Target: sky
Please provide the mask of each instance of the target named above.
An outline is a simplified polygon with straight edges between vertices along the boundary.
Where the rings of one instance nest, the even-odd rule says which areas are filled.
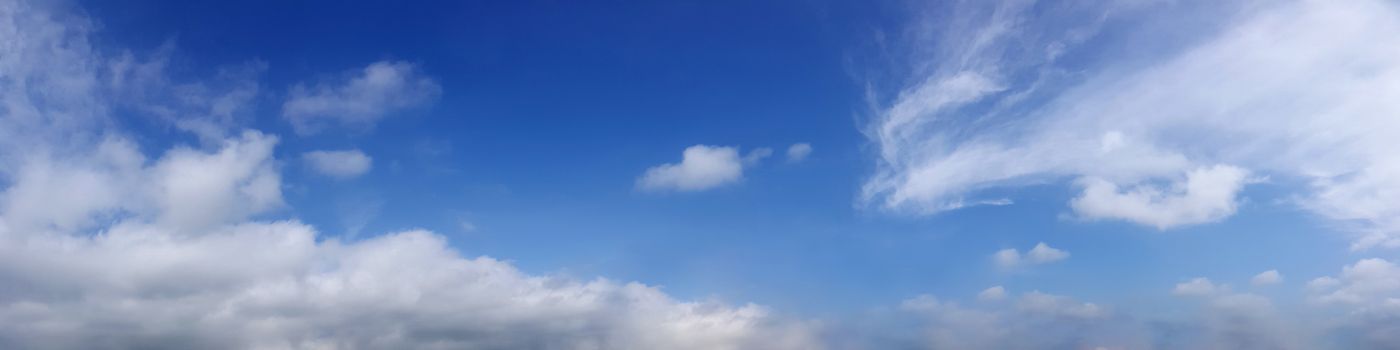
[[[598,2],[138,1],[0,0],[0,349],[1400,349],[1400,103],[1400,3],[1384,0],[839,1],[835,0]]]

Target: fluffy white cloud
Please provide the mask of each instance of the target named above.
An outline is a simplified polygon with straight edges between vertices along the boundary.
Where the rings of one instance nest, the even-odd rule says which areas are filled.
[[[329,126],[338,125],[361,130],[370,129],[381,119],[403,111],[428,105],[436,101],[441,93],[441,87],[433,78],[425,76],[414,64],[400,61],[382,61],[372,63],[360,70],[346,73],[341,80],[319,82],[313,85],[301,83],[292,87],[282,109],[282,114],[293,126],[298,133],[307,134],[317,132]]]
[[[637,188],[650,191],[702,191],[738,182],[742,179],[745,166],[753,164],[770,155],[771,149],[763,148],[755,149],[741,159],[737,148],[701,145],[695,145],[685,149],[680,163],[663,164],[648,169],[636,182]]]
[[[1145,184],[1122,190],[1114,183],[1098,178],[1085,178],[1080,180],[1083,191],[1081,195],[1070,202],[1071,208],[1086,219],[1121,219],[1156,227],[1161,230],[1181,225],[1215,222],[1234,214],[1237,207],[1236,196],[1246,183],[1248,171],[1232,166],[1214,166],[1193,170],[1186,174],[1184,181],[1174,182],[1167,189]]]
[[[811,145],[807,143],[797,143],[788,147],[786,154],[786,158],[788,162],[793,163],[800,162],[806,159],[811,153],[813,149]]]
[[[304,349],[348,348],[795,349],[820,348],[808,323],[781,319],[762,306],[675,300],[654,287],[599,279],[587,281],[526,274],[497,259],[461,257],[441,236],[422,231],[401,232],[350,242],[319,236],[315,229],[294,220],[268,221],[258,217],[284,205],[274,151],[278,138],[255,131],[201,134],[202,147],[178,146],[150,159],[107,118],[116,98],[97,86],[105,59],[87,45],[88,28],[72,14],[54,15],[25,2],[0,1],[0,135],[0,144],[0,295],[0,348],[33,349],[107,348]]]
[[[887,209],[931,213],[978,202],[984,190],[1070,180],[1084,192],[1070,206],[1083,217],[1120,219],[1159,228],[1218,221],[1234,213],[1250,174],[1287,180],[1299,192],[1297,205],[1365,234],[1356,247],[1400,246],[1400,159],[1392,155],[1400,129],[1400,108],[1392,102],[1400,97],[1400,48],[1380,44],[1400,35],[1400,12],[1392,1],[1281,1],[1244,6],[1233,2],[1192,2],[1192,6],[1126,1],[1092,5],[1073,3],[1047,8],[1017,1],[959,4],[972,11],[952,10],[957,21],[927,20],[919,32],[936,31],[943,35],[912,38],[918,57],[915,83],[889,99],[866,131],[879,150],[878,171],[864,186],[864,199]],[[1157,43],[1150,52],[1164,54],[1125,58],[1087,54],[1081,47],[1100,52],[1127,44]],[[1107,20],[1138,19],[1118,22],[1120,35],[1102,37],[1095,34]],[[1167,25],[1163,20],[1200,17],[1207,25]],[[1061,18],[1099,18],[1068,26]]]
[[[1283,278],[1281,274],[1276,270],[1268,270],[1255,275],[1251,280],[1251,284],[1257,286],[1277,284],[1282,282]]]
[[[360,151],[352,149],[353,150],[325,151],[313,151],[304,153],[302,158],[312,169],[324,175],[343,179],[357,177],[369,171],[372,166],[372,158]]]
[[[992,255],[993,261],[998,265],[1005,268],[1015,267],[1024,264],[1043,264],[1050,263],[1065,259],[1071,256],[1069,252],[1051,247],[1043,242],[1039,243],[1023,255],[1014,248],[1003,249],[998,251]]]

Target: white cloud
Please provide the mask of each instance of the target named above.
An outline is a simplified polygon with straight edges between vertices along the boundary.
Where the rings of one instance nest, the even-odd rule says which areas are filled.
[[[360,151],[352,149],[353,150],[327,151],[313,151],[304,153],[302,158],[311,168],[321,174],[342,179],[358,177],[369,171],[372,166],[372,158]]]
[[[1167,189],[1145,184],[1122,190],[1116,185],[1100,178],[1085,178],[1080,180],[1083,191],[1081,195],[1071,201],[1070,206],[1085,219],[1120,219],[1164,229],[1182,225],[1206,223],[1219,221],[1235,213],[1237,207],[1236,196],[1246,183],[1248,171],[1232,166],[1214,166],[1190,171],[1184,181],[1172,183]]]
[[[999,266],[1006,268],[1010,268],[1020,266],[1023,264],[1047,264],[1065,259],[1071,256],[1069,252],[1051,247],[1041,241],[1035,246],[1023,255],[1013,248],[1003,249],[998,251],[992,255],[993,261]]]
[[[1033,263],[1040,264],[1054,262],[1068,258],[1071,255],[1066,251],[1050,247],[1043,242],[1040,242],[1029,251],[1026,255],[1027,260]]]
[[[1277,284],[1282,282],[1283,278],[1281,274],[1276,270],[1268,270],[1255,275],[1251,280],[1251,284],[1257,286]]]
[[[986,289],[982,291],[977,295],[977,299],[983,301],[998,301],[1006,298],[1006,290],[1001,286],[994,286]]]
[[[1322,291],[1329,290],[1336,287],[1336,286],[1340,285],[1340,281],[1334,278],[1330,277],[1319,277],[1312,280],[1307,283],[1307,288],[1314,291]]]
[[[771,154],[771,150],[764,148],[756,149],[743,159],[739,157],[737,148],[701,145],[685,148],[681,163],[662,164],[648,169],[636,182],[637,188],[650,191],[701,191],[739,182],[742,178],[745,165],[750,164]]]
[[[1007,248],[995,252],[992,256],[993,261],[999,266],[1006,268],[1018,266],[1022,260],[1020,254],[1015,248]]]
[[[282,114],[293,126],[298,133],[305,134],[315,133],[329,126],[337,125],[362,130],[372,129],[379,120],[410,109],[426,106],[436,101],[441,94],[441,87],[433,78],[425,76],[415,64],[399,61],[380,61],[372,63],[360,70],[346,73],[342,79],[311,84],[301,83],[292,87],[282,109]]]
[[[1216,294],[1225,290],[1225,286],[1218,286],[1205,277],[1198,277],[1185,282],[1179,283],[1173,288],[1172,293],[1177,295],[1186,296],[1207,296]]]
[[[1247,6],[1230,2],[1202,2],[1195,6],[1170,6],[1168,2],[1116,2],[1106,6],[1067,4],[1045,9],[1020,2],[962,5],[976,9],[947,16],[970,20],[938,21],[943,15],[930,17],[916,33],[939,32],[939,37],[915,37],[909,52],[919,53],[914,83],[886,101],[874,98],[881,110],[866,130],[879,151],[878,172],[865,183],[863,199],[888,210],[932,213],[978,202],[985,191],[1072,180],[1083,192],[1071,207],[1085,218],[1119,219],[1159,228],[1219,221],[1234,214],[1249,174],[1296,180],[1298,205],[1364,235],[1355,248],[1400,245],[1400,158],[1393,157],[1394,135],[1400,134],[1400,107],[1392,103],[1400,94],[1400,48],[1375,44],[1400,36],[1400,12],[1392,1],[1357,1],[1282,1]],[[1130,45],[1136,48],[1149,41],[1154,56],[1079,55],[1079,61],[1061,62],[1058,58]],[[1101,22],[1115,19],[1133,24],[1115,31],[1124,35],[1095,36]],[[1178,18],[1197,18],[1208,25],[1171,25]],[[1067,26],[1060,18],[1100,18]]]
[[[788,147],[786,154],[786,158],[789,163],[796,163],[805,160],[811,153],[813,149],[811,145],[807,143],[797,143]]]
[[[1315,294],[1312,299],[1324,303],[1329,303],[1355,305],[1380,305],[1390,299],[1400,297],[1400,265],[1381,259],[1372,258],[1360,260],[1349,266],[1344,267],[1341,274],[1337,278],[1325,277],[1316,279],[1308,284]]]

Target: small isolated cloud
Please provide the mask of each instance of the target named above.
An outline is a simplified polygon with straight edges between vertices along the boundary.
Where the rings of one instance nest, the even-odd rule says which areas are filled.
[[[1040,242],[1027,253],[1026,256],[1027,260],[1033,263],[1040,264],[1054,262],[1068,258],[1070,254],[1063,250],[1053,248],[1042,242]]]
[[[1283,279],[1282,275],[1276,270],[1268,270],[1255,275],[1251,280],[1251,284],[1256,286],[1271,285],[1281,283]]]
[[[304,153],[302,158],[307,164],[312,169],[321,174],[337,178],[345,179],[357,177],[369,171],[372,166],[372,158],[359,151],[354,149],[338,151],[314,151]]]
[[[977,299],[983,301],[999,301],[1005,299],[1007,293],[1004,287],[1000,286],[993,286],[982,291],[977,295]]]
[[[1198,277],[1185,282],[1179,283],[1173,288],[1172,293],[1181,296],[1207,296],[1215,294],[1224,290],[1224,286],[1219,286],[1215,284],[1208,279],[1203,277]]]
[[[1021,259],[1020,254],[1015,248],[1006,248],[998,251],[992,255],[993,262],[1002,267],[1010,267],[1019,266]]]
[[[1069,252],[1051,247],[1041,241],[1035,246],[1023,255],[1017,250],[1013,248],[1003,249],[998,251],[992,255],[993,261],[998,265],[1004,268],[1010,268],[1019,266],[1025,264],[1043,264],[1050,263],[1066,259],[1070,256]]]
[[[756,164],[764,159],[768,158],[773,154],[773,150],[771,148],[761,147],[750,151],[749,153],[745,155],[743,159],[745,164],[751,165]]]
[[[786,154],[787,161],[790,163],[796,163],[805,160],[811,153],[813,149],[811,145],[807,143],[798,143],[792,145],[787,149]]]
[[[422,74],[414,64],[400,61],[379,61],[371,64],[357,71],[348,73],[339,80],[322,81],[314,84],[300,83],[292,87],[287,100],[282,106],[282,114],[299,134],[313,134],[329,126],[341,126],[364,130],[371,129],[381,119],[406,110],[425,106],[434,102],[440,97],[442,89],[436,80]]]
[[[1071,207],[1082,217],[1089,219],[1119,219],[1154,227],[1161,230],[1183,225],[1216,222],[1234,214],[1237,209],[1237,195],[1248,181],[1248,171],[1234,166],[1218,165],[1212,167],[1196,169],[1186,174],[1185,179],[1172,183],[1165,188],[1146,184],[1123,188],[1111,182],[1097,178],[1087,178],[1080,181],[1084,193],[1071,201]]]
[[[707,190],[738,182],[742,179],[744,168],[771,154],[771,149],[760,148],[750,152],[747,156],[741,158],[737,148],[705,145],[695,145],[685,149],[680,163],[662,164],[649,169],[636,181],[636,188],[648,191],[678,191],[685,192]]]

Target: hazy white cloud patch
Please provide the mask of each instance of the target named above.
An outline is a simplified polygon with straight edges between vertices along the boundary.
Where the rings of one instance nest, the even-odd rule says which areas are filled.
[[[689,192],[706,190],[736,183],[742,180],[744,169],[771,155],[772,149],[760,148],[750,151],[745,157],[740,157],[738,148],[734,147],[696,145],[684,149],[680,163],[663,164],[648,169],[636,182],[636,187],[641,190],[663,192],[668,191]]]
[[[1027,264],[1046,264],[1066,259],[1070,256],[1069,252],[1059,249],[1051,247],[1043,242],[1040,242],[1024,254],[1013,248],[1003,249],[996,252],[992,255],[993,261],[999,266],[1006,268],[1011,268],[1021,266]]]
[[[424,107],[436,101],[441,94],[441,86],[434,78],[425,75],[417,65],[401,61],[381,61],[372,63],[361,69],[345,73],[342,77],[313,83],[300,83],[292,87],[282,107],[282,116],[288,120],[299,134],[313,134],[327,127],[338,126],[359,130],[372,129],[379,120],[416,108]]]
[[[1228,290],[1225,286],[1218,286],[1207,278],[1200,277],[1176,284],[1172,291],[1173,294],[1183,296],[1207,296]]]
[[[1400,159],[1393,156],[1400,130],[1400,104],[1400,47],[1385,44],[1400,36],[1400,5],[1386,0],[1354,1],[1282,1],[1245,5],[1232,2],[1156,2],[1064,3],[1058,6],[1033,6],[1033,2],[959,3],[918,23],[918,34],[906,38],[915,59],[912,84],[885,98],[874,92],[877,112],[865,132],[878,150],[877,173],[865,182],[862,199],[868,204],[894,211],[934,213],[980,202],[987,191],[1047,183],[1072,183],[1081,193],[1068,206],[1083,218],[1122,220],[1160,229],[1225,220],[1237,211],[1245,189],[1258,177],[1289,179],[1298,193],[1295,205],[1337,222],[1359,237],[1355,249],[1400,244]],[[1077,54],[1151,42],[1156,56],[1125,58]],[[1196,16],[1207,26],[1148,25],[1179,16]],[[1118,26],[1114,36],[1097,36],[1104,22]],[[1060,18],[1097,18],[1066,25]]]
[[[812,146],[808,143],[797,143],[788,147],[786,151],[786,160],[790,163],[796,163],[801,162],[808,158],[813,150]]]
[[[323,175],[344,179],[358,177],[368,172],[372,166],[372,158],[357,149],[350,150],[322,151],[314,151],[303,153],[302,158],[310,168]]]
[[[983,290],[977,295],[977,299],[981,301],[999,301],[1005,299],[1007,293],[1004,287],[1000,286],[994,286]]]
[[[1276,270],[1269,270],[1260,273],[1251,278],[1251,284],[1258,286],[1272,285],[1280,283],[1283,281],[1283,276]]]

